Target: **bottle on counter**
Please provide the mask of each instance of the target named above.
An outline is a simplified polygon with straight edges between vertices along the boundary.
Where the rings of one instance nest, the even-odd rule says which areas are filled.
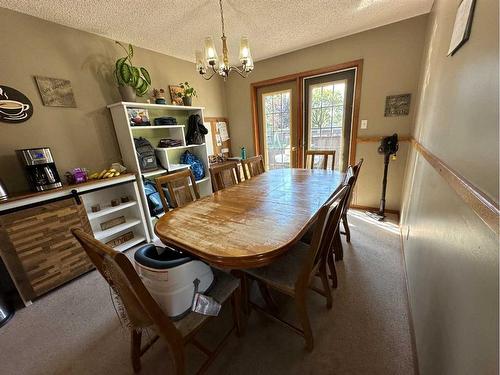
[[[244,160],[248,157],[245,156],[247,155],[246,153],[246,149],[245,147],[241,147],[241,159]]]

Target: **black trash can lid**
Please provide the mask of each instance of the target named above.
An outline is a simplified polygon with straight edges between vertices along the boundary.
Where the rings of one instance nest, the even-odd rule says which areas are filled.
[[[135,253],[134,256],[135,261],[144,266],[155,269],[167,269],[179,266],[191,261],[193,259],[170,247],[160,247],[153,244],[147,244],[138,249]]]

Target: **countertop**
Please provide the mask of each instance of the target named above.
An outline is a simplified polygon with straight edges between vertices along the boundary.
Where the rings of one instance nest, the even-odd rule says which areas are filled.
[[[84,183],[69,185],[63,185],[63,187],[40,192],[29,192],[14,194],[6,199],[0,201],[0,212],[13,209],[20,207],[70,195],[72,190],[75,190],[79,193],[95,189],[101,188],[135,180],[135,173],[125,173],[119,176],[105,179],[95,180],[91,180]]]

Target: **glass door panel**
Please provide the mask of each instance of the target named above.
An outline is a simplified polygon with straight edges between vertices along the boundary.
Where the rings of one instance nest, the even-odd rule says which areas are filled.
[[[285,90],[276,92],[262,94],[264,151],[264,159],[266,169],[290,168],[292,165],[292,129],[291,114],[292,110],[291,105],[291,90]]]
[[[343,154],[342,133],[342,129],[344,120],[344,116],[346,85],[346,81],[338,81],[312,85],[309,86],[310,110],[310,115],[308,121],[308,150],[336,150],[335,169],[339,171],[339,155]],[[321,159],[316,157],[315,161],[318,165],[314,167],[320,167]]]
[[[346,169],[349,159],[353,94],[354,84],[354,71],[348,71],[304,79],[305,87],[306,111],[305,120],[305,150],[336,150],[334,169],[343,171]],[[322,162],[321,158],[315,158],[315,167],[319,167]]]

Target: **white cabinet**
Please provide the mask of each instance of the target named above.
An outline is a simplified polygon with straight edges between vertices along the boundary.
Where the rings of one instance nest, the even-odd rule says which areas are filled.
[[[130,237],[126,242],[113,246],[115,250],[124,251],[140,243],[150,241],[150,236],[146,218],[143,211],[141,201],[141,195],[134,175],[129,175],[120,183],[114,179],[109,179],[109,184],[99,189],[90,190],[80,195],[84,205],[91,228],[95,238],[104,243],[111,241],[127,233]],[[125,222],[113,226],[109,228],[103,227],[100,224],[122,217]],[[96,212],[92,212],[92,207],[99,204],[100,210]],[[110,205],[112,200],[116,200],[120,203],[115,206]],[[122,198],[127,201],[122,203]]]
[[[134,172],[138,175],[137,181],[142,202],[142,206],[151,238],[155,239],[154,230],[154,225],[160,215],[152,217],[149,212],[146,196],[144,192],[143,179],[148,179],[154,181],[155,177],[189,167],[185,164],[180,164],[180,157],[187,150],[196,155],[204,164],[205,177],[196,182],[201,196],[212,194],[212,187],[208,167],[208,156],[206,144],[198,145],[186,145],[185,134],[189,116],[197,113],[203,122],[203,107],[180,106],[124,102],[120,102],[108,106],[111,112],[115,130],[121,153],[123,163],[129,172]],[[158,165],[158,169],[151,171],[141,172],[133,140],[140,137],[147,139],[155,149]],[[131,126],[127,109],[143,109],[147,111],[152,126]],[[176,118],[178,125],[154,126],[154,119],[162,116],[167,116]],[[165,148],[157,148],[158,142],[163,138],[169,138],[181,140],[181,146]]]

